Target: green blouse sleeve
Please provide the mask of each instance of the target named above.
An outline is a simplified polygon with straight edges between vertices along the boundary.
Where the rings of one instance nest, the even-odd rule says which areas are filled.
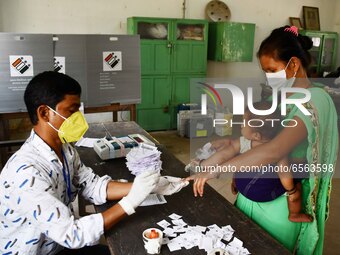
[[[287,107],[287,111],[288,113],[285,119],[287,120],[289,119],[293,119],[294,117],[298,117],[304,123],[308,133],[308,137],[302,142],[297,146],[294,149],[290,154],[291,159],[292,158],[307,158],[307,151],[311,149],[309,145],[314,143],[315,141],[315,132],[311,116],[306,115],[298,108],[294,105],[288,105]],[[315,94],[316,90],[310,89],[311,95],[311,101],[318,101],[318,98],[320,94],[316,93]],[[312,108],[309,102],[303,105],[308,111],[312,111]],[[299,94],[295,94],[290,97],[291,98],[299,98],[303,95]]]

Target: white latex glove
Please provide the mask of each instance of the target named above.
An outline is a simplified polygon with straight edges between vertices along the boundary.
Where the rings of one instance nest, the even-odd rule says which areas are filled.
[[[160,177],[159,181],[155,188],[153,189],[152,193],[154,193],[162,195],[171,195],[178,192],[189,184],[189,181],[182,180],[182,178],[175,177],[169,176],[164,176]]]
[[[147,196],[151,193],[158,183],[160,178],[160,174],[159,172],[147,171],[148,172],[144,172],[136,177],[129,192],[127,196],[120,200],[119,203],[125,212],[129,215],[133,214],[135,212],[135,208],[136,208],[145,200]]]

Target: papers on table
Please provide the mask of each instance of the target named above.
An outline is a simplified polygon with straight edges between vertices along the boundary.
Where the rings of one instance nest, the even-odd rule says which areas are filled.
[[[140,146],[131,149],[131,151],[127,154],[126,158],[127,162],[126,164],[128,168],[131,172],[132,174],[137,175],[136,176],[145,171],[160,171],[162,166],[162,162],[160,159],[161,152],[157,150],[157,147],[150,145],[144,144],[140,144]]]
[[[190,249],[196,246],[200,249],[204,249],[208,253],[212,252],[215,250],[222,250],[225,254],[234,255],[246,255],[250,254],[248,250],[243,247],[243,242],[237,238],[233,237],[234,229],[229,225],[221,227],[215,224],[206,227],[198,225],[194,226],[190,226],[184,221],[180,215],[174,213],[168,216],[170,220],[165,219],[157,223],[163,230],[164,237],[163,241],[163,245],[167,245],[170,251],[175,251],[183,249]]]
[[[145,200],[144,200],[140,206],[147,206],[163,204],[167,203],[167,202],[163,195],[155,194],[150,194],[150,196],[149,194]]]
[[[181,218],[182,217],[174,213],[170,215],[169,214],[169,218],[171,218],[173,220],[177,220]]]
[[[171,225],[170,223],[165,220],[163,220],[157,223],[157,225],[158,225],[164,229]]]
[[[94,146],[93,144],[99,139],[97,138],[82,138],[74,145],[80,147],[84,147],[93,148]]]

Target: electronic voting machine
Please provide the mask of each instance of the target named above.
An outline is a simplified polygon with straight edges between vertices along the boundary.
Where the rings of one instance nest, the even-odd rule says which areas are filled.
[[[138,146],[141,144],[145,144],[153,146],[156,145],[143,135],[139,134],[132,134],[127,136],[115,137],[107,136],[104,138],[98,139],[94,144],[94,150],[102,160],[106,160],[116,158],[125,157],[129,151],[133,148]]]

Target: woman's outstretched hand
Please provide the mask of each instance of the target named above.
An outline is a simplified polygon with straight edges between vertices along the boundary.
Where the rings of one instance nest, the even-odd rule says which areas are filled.
[[[197,198],[198,194],[202,197],[204,193],[204,187],[205,183],[209,180],[217,177],[219,175],[216,173],[206,172],[204,173],[200,173],[193,175],[190,176],[184,179],[186,181],[194,181],[193,186],[193,190],[195,198],[196,196]]]

